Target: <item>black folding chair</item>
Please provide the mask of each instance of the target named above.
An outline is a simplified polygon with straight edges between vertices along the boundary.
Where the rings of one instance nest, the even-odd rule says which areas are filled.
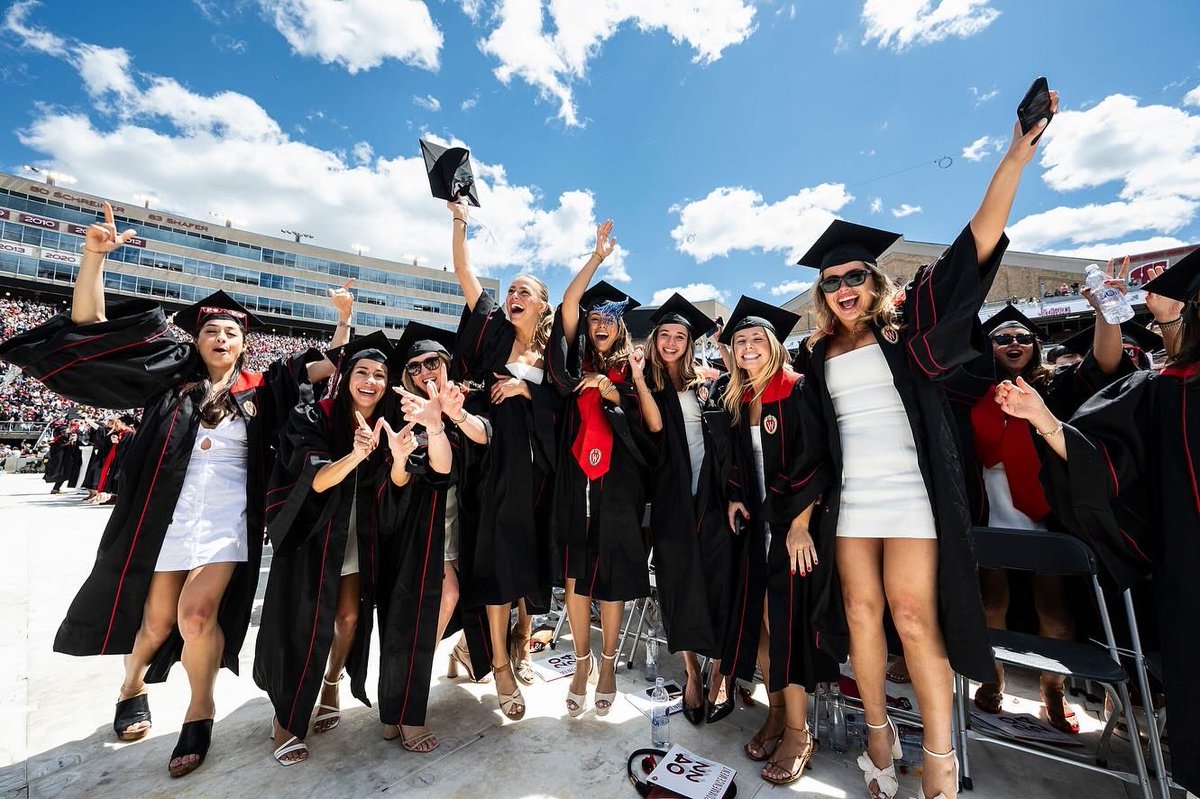
[[[963,788],[973,788],[966,742],[973,739],[1006,747],[1113,776],[1140,787],[1144,798],[1153,799],[1136,719],[1129,699],[1128,684],[1130,677],[1122,666],[1105,598],[1099,582],[1097,560],[1089,546],[1077,538],[1054,532],[978,527],[972,531],[979,567],[1024,571],[1037,574],[1089,577],[1105,637],[1104,642],[1075,642],[1055,640],[1024,633],[998,630],[989,630],[996,660],[1000,663],[1082,679],[1101,684],[1115,707],[1101,736],[1094,763],[1049,746],[1002,737],[971,726],[967,710],[969,682],[965,677],[957,676],[955,698],[956,724]],[[1114,729],[1120,717],[1126,722],[1135,762],[1136,774],[1108,766]],[[1138,659],[1138,677],[1144,677],[1144,665],[1136,633],[1136,621],[1128,615]],[[1160,799],[1168,799],[1161,768],[1157,774]],[[1126,609],[1131,612],[1131,594],[1125,591]],[[1152,745],[1159,759],[1155,735]]]

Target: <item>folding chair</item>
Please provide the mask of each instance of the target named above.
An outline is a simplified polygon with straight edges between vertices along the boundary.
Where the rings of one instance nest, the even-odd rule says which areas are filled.
[[[1044,745],[1001,737],[972,727],[967,709],[968,679],[956,675],[955,717],[963,788],[973,788],[967,748],[968,739],[980,740],[1106,774],[1139,786],[1145,799],[1153,799],[1137,722],[1129,699],[1128,686],[1129,677],[1121,663],[1105,598],[1100,586],[1096,557],[1088,545],[1075,537],[1053,532],[977,527],[972,532],[979,567],[1024,571],[1039,574],[1089,577],[1105,635],[1105,643],[1061,641],[1018,632],[989,630],[996,661],[1005,664],[1090,680],[1103,686],[1115,709],[1103,732],[1094,763]],[[1108,760],[1118,716],[1123,716],[1129,732],[1137,773],[1132,773],[1109,767]],[[1132,609],[1129,591],[1124,592],[1127,609]],[[1130,615],[1131,629],[1136,644],[1136,624]]]

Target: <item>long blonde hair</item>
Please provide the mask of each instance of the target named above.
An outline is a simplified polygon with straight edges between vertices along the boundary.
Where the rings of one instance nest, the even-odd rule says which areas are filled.
[[[674,387],[667,364],[662,359],[657,346],[657,337],[661,324],[653,329],[646,341],[646,361],[650,368],[650,384],[653,391],[661,391],[669,386]],[[695,366],[695,351],[694,342],[689,334],[686,349],[680,359],[680,374],[681,386],[679,390],[693,390],[705,382],[703,377],[697,374]]]
[[[548,287],[542,280],[531,274],[523,273],[516,276],[513,281],[524,278],[534,283],[538,290],[539,299],[543,302],[543,309],[530,344],[530,349],[539,353],[544,353],[550,337],[554,316],[554,308],[549,299]]]
[[[767,385],[787,362],[786,350],[773,333],[768,328],[763,328],[768,344],[770,355],[767,365],[756,378],[750,379],[746,371],[737,366],[732,340],[730,346],[731,359],[730,380],[723,399],[724,409],[731,415],[734,426],[740,423],[742,397],[748,387],[753,401],[759,401]]]
[[[901,287],[889,276],[870,263],[863,262],[874,280],[875,288],[873,292],[874,302],[860,317],[872,325],[881,329],[891,329],[898,334],[901,329],[900,315],[897,306],[897,299],[901,293]],[[819,287],[819,278],[812,292],[812,306],[817,323],[815,332],[808,339],[809,349],[821,338],[832,336],[836,333],[838,321],[828,302],[827,295]]]

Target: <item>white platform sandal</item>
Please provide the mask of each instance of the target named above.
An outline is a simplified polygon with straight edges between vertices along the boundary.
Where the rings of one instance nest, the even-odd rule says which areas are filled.
[[[318,712],[313,721],[313,729],[314,733],[322,733],[330,731],[337,727],[340,723],[340,708],[336,706],[332,706],[323,704],[317,704],[317,711],[329,711],[324,713]],[[342,679],[342,674],[339,674],[338,679],[334,681],[329,681],[322,677],[322,684],[325,686],[338,686]],[[327,722],[333,722],[325,726],[321,726]]]
[[[954,799],[958,796],[957,787],[959,779],[959,766],[956,755],[956,750],[952,749],[946,753],[936,753],[923,746],[922,748],[925,756],[934,758],[943,759],[949,758],[953,760],[954,767],[953,772],[953,781],[956,787],[953,797],[949,797],[943,792],[939,792],[933,799]],[[923,788],[920,788],[918,796],[922,799],[926,799]]]
[[[273,751],[273,757],[280,765],[285,767],[304,762],[308,759],[308,748],[305,742],[293,734],[282,744]],[[305,757],[293,760],[284,760],[285,756],[300,751],[305,752]],[[274,716],[271,721],[271,730],[269,736],[273,741],[278,727]]]
[[[596,678],[593,667],[593,657],[590,649],[586,656],[581,658],[576,654],[576,671],[586,662],[588,669],[588,675],[585,685],[585,692],[581,694],[573,694],[569,689],[566,698],[567,713],[574,719],[585,713],[587,704],[586,687],[587,683],[595,682]]]
[[[871,759],[868,752],[864,750],[857,760],[857,764],[863,772],[865,782],[869,793],[876,799],[894,799],[899,789],[899,783],[896,773],[895,760],[903,755],[897,728],[889,715],[885,724],[881,725],[874,725],[867,722],[867,727],[874,730],[890,728],[892,733],[891,757],[893,761],[885,768],[878,768]],[[871,785],[874,781],[877,790],[872,792]]]
[[[617,691],[607,692],[600,692],[597,690],[594,697],[595,712],[598,717],[606,716],[611,709],[617,697]],[[616,653],[611,655],[603,653],[601,655],[602,660],[607,660],[616,661],[617,657]]]

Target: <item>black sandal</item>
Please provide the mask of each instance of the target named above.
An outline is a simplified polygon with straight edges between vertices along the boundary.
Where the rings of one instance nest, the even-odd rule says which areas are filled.
[[[213,718],[189,722],[185,722],[182,726],[177,743],[171,754],[169,762],[191,755],[195,755],[199,757],[195,763],[173,767],[169,766],[169,772],[172,778],[183,777],[200,767],[203,763],[211,743],[211,738]]]
[[[119,740],[128,742],[140,740],[148,734],[152,720],[148,702],[148,695],[144,693],[117,702],[114,717],[113,728]],[[128,728],[143,721],[149,725],[143,729],[127,732]]]

